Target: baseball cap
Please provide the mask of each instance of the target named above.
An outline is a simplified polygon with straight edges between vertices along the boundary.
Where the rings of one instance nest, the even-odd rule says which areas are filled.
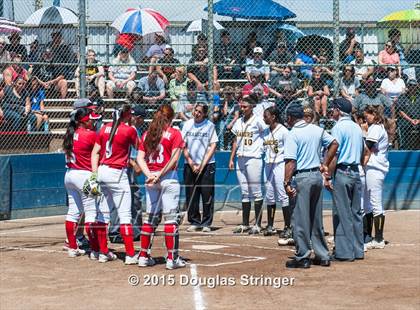
[[[289,116],[297,118],[303,118],[304,116],[304,111],[303,107],[299,102],[295,101],[294,101],[290,103],[286,109],[286,115]]]
[[[386,68],[388,71],[393,70],[391,71],[395,71],[398,69],[396,68],[398,67],[394,66],[390,65],[392,66],[387,66],[387,68]]]
[[[333,108],[336,108],[345,113],[350,114],[352,111],[352,105],[350,101],[344,98],[340,97],[333,100]]]
[[[285,42],[279,42],[277,45],[277,47],[286,47],[287,46]]]
[[[253,49],[253,53],[258,53],[262,54],[263,53],[263,49],[260,47],[256,47]]]
[[[93,110],[92,109],[89,115],[89,119],[94,120],[96,120],[102,118],[102,115],[97,113]]]
[[[146,110],[142,107],[140,105],[136,105],[132,107],[132,115],[137,117],[139,116],[143,118],[147,117],[146,116]]]
[[[73,107],[75,109],[84,108],[88,108],[92,109],[96,108],[88,98],[79,98],[74,102]]]

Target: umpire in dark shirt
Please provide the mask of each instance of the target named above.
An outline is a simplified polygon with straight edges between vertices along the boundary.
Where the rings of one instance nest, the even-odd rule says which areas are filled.
[[[361,199],[362,185],[359,173],[359,167],[364,148],[364,144],[362,130],[356,123],[351,120],[352,105],[350,101],[344,98],[338,98],[333,101],[333,117],[337,122],[332,131],[332,136],[336,139],[339,144],[338,152],[330,166],[330,171],[335,171],[334,176],[334,185],[332,186],[329,180],[327,186],[332,190],[333,198],[333,221],[335,248],[334,259],[342,261],[353,261],[356,259],[363,259],[364,255],[363,224],[361,205]]]
[[[295,259],[286,262],[286,268],[309,268],[311,264],[310,257],[312,248],[316,256],[312,263],[327,267],[331,264],[326,242],[324,238],[322,211],[322,198],[323,178],[329,178],[328,167],[338,148],[338,144],[334,138],[318,126],[306,123],[303,119],[304,115],[302,104],[293,101],[286,109],[287,122],[292,128],[286,138],[284,158],[286,162],[284,186],[289,197],[296,198],[296,203],[292,217],[293,238],[296,246]],[[321,164],[321,148],[327,149],[323,164]],[[295,185],[292,185],[292,178],[294,174]]]

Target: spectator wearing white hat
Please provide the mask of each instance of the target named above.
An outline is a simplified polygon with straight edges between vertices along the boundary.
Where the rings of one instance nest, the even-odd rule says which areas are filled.
[[[268,61],[266,61],[262,59],[263,53],[263,49],[260,47],[255,47],[253,50],[253,57],[252,59],[248,59],[246,63],[246,76],[248,81],[251,82],[251,72],[255,71],[259,71],[263,75],[264,79],[264,81],[268,81],[270,76],[270,68],[267,62]]]

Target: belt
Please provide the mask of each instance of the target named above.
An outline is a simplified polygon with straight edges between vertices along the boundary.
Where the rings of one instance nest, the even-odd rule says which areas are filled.
[[[295,173],[295,175],[300,173],[311,172],[315,172],[319,171],[319,168],[317,167],[313,168],[305,169],[295,171],[294,175]]]
[[[341,163],[336,166],[336,168],[341,170],[345,170],[350,169],[348,170],[358,171],[358,164],[347,164]]]

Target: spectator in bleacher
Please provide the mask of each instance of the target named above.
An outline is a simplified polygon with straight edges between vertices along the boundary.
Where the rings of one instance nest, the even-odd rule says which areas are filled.
[[[238,46],[234,45],[231,41],[230,33],[226,30],[223,30],[221,34],[221,43],[215,46],[215,61],[219,64],[224,64],[218,66],[218,71],[219,79],[226,79],[230,78],[235,79],[239,79],[241,74],[242,67],[240,63],[238,63],[238,51],[237,53]]]
[[[259,71],[262,75],[265,83],[269,80],[270,76],[270,68],[267,61],[266,61],[262,59],[263,53],[263,49],[260,47],[255,47],[253,51],[253,58],[248,60],[246,64],[246,77],[249,82],[251,82],[251,72],[254,71]]]
[[[399,97],[396,105],[397,121],[399,132],[399,138],[400,149],[409,150],[418,150],[420,147],[420,90],[419,85],[416,80],[409,80],[407,83],[407,91]]]
[[[312,74],[312,78],[308,87],[308,96],[313,99],[314,108],[315,112],[319,114],[322,118],[326,118],[327,116],[328,97],[330,96],[330,91],[328,86],[326,82],[321,78],[322,70],[320,66],[314,66]]]
[[[346,38],[340,43],[339,50],[340,54],[339,52],[340,61],[345,63],[349,63],[353,60],[355,59],[355,49],[359,47],[360,47],[360,45],[357,41],[355,37],[355,30],[352,28],[348,28],[346,34]]]
[[[51,49],[50,48],[46,48],[42,55],[41,61],[47,64],[37,65],[34,68],[32,76],[36,76],[40,80],[41,86],[47,90],[47,97],[52,96],[51,92],[58,91],[61,99],[65,99],[67,95],[68,89],[68,84],[66,78],[69,78],[68,70],[65,66],[55,63],[54,60],[55,58]]]
[[[364,90],[364,92],[357,96],[352,103],[355,109],[360,112],[364,111],[367,106],[372,105],[376,106],[380,105],[384,107],[389,109],[392,103],[391,100],[380,92],[377,91],[377,86],[376,81],[372,79],[374,78],[370,78],[362,83]]]
[[[109,68],[108,74],[109,80],[106,85],[107,94],[109,98],[114,98],[114,91],[120,91],[118,92],[124,91],[127,97],[130,94],[136,85],[134,80],[135,80],[137,68],[136,68],[134,59],[132,58],[127,49],[123,48],[119,53],[117,57],[112,60],[112,64]]]
[[[36,38],[30,45],[30,47],[28,57],[28,62],[33,62],[31,63],[39,62],[41,58],[42,54],[42,51],[39,45],[39,42]]]
[[[126,49],[131,53],[133,50],[137,41],[141,39],[141,36],[140,36],[136,34],[126,33],[121,33],[123,34],[118,34],[115,43],[112,53],[113,57],[117,57],[120,51],[125,48]]]
[[[292,73],[293,71],[291,66],[285,66],[279,79],[276,79],[274,83],[271,84],[270,92],[274,94],[276,98],[276,104],[278,109],[282,112],[284,112],[289,103],[302,95],[304,91],[301,85],[301,81],[295,77]]]
[[[174,50],[170,45],[166,45],[165,47],[164,54],[162,58],[158,60],[158,64],[175,64],[173,65],[157,65],[156,68],[157,73],[158,72],[159,76],[164,82],[168,88],[169,82],[171,79],[175,78],[175,73],[176,65],[180,64],[179,60],[174,57]]]
[[[6,43],[4,39],[0,37],[0,82],[4,81],[3,80],[3,73],[4,69],[9,65],[3,63],[12,61],[11,60],[10,54],[6,49]]]
[[[230,86],[226,86],[223,91],[223,101],[221,105],[214,108],[213,117],[212,121],[214,122],[218,138],[219,138],[218,147],[219,150],[225,150],[227,145],[226,141],[225,136],[233,127],[233,126],[236,121],[240,116],[240,111],[238,102],[235,98],[234,93],[234,88]]]
[[[183,123],[193,117],[192,115],[194,108],[195,104],[200,102],[203,103],[208,104],[206,97],[203,93],[197,92],[196,84],[190,80],[187,84],[187,95],[186,97],[182,95],[179,100],[176,106],[176,110],[177,118],[181,119],[180,127],[182,130]]]
[[[164,56],[164,52],[167,44],[163,33],[155,33],[154,36],[154,44],[150,46],[150,47],[146,53],[147,60],[151,63],[157,63],[159,59],[160,59]],[[149,66],[149,73],[157,69],[156,68],[156,67],[152,65],[153,66]]]
[[[369,59],[364,58],[363,48],[362,47],[358,47],[356,48],[355,49],[355,59],[350,62],[350,64],[354,66],[355,72],[355,76],[359,81],[368,79],[374,72],[373,62]]]
[[[76,70],[78,61],[76,54],[69,45],[65,44],[62,35],[60,31],[56,31],[51,34],[52,41],[47,44],[47,48],[51,48],[52,58],[52,63],[65,63],[64,67],[62,71],[66,80],[70,80],[74,78],[74,73]],[[73,65],[67,65],[69,64],[75,64]]]
[[[49,132],[49,120],[48,116],[45,112],[45,105],[44,101],[46,97],[45,96],[45,91],[42,87],[37,77],[32,77],[28,83],[29,93],[29,97],[31,105],[31,110],[36,117],[36,130],[38,131],[42,128],[45,132]]]
[[[378,60],[379,65],[400,65],[400,60],[399,55],[396,50],[395,47],[394,43],[391,41],[387,41],[384,50],[379,51]],[[400,67],[398,67],[399,74],[401,74],[400,69]]]
[[[403,74],[407,75],[408,79],[415,79],[416,75],[416,71],[414,67],[410,67],[408,66],[409,64],[405,56],[405,54],[409,54],[410,48],[411,50],[412,45],[411,45],[406,49],[403,48],[400,42],[401,34],[401,33],[398,29],[394,28],[393,28],[388,31],[388,39],[394,44],[396,52],[399,54],[400,61],[400,65],[404,66],[402,68]]]
[[[403,79],[398,76],[398,72],[397,67],[393,66],[388,66],[387,69],[388,77],[383,80],[380,87],[381,87],[381,92],[388,97],[395,103],[400,95],[401,95],[405,92],[406,88],[406,86]]]
[[[278,77],[280,73],[281,74],[285,64],[288,64],[293,61],[293,57],[292,55],[288,50],[286,42],[278,42],[276,50],[272,51],[270,55],[267,59],[267,60],[270,65],[271,72],[270,73],[271,80],[273,80],[273,78]]]
[[[250,82],[249,82],[243,86],[242,91],[242,97],[247,96],[251,94],[254,88],[259,88],[263,89],[263,95],[264,97],[268,97],[270,90],[268,86],[265,82],[264,80],[261,72],[257,70],[255,70],[250,72]]]
[[[153,71],[146,76],[140,79],[137,86],[144,92],[143,100],[150,104],[161,104],[166,95],[164,82],[159,76],[157,71]]]
[[[188,68],[187,70],[188,74],[188,78],[192,80],[196,83],[196,88],[198,92],[204,92],[208,90],[208,58],[207,49],[201,46],[197,49],[197,53],[195,57],[194,56],[190,59]],[[217,71],[216,67],[213,68],[214,74],[214,85],[213,90],[217,92],[219,89],[219,84],[217,81]]]
[[[15,53],[13,54],[12,52],[12,62],[14,62],[15,63],[9,65],[3,72],[3,79],[6,85],[12,85],[19,76],[21,78],[28,82],[32,72],[32,68],[31,67],[30,72],[24,69],[24,68],[20,63],[22,62],[22,58],[20,54]]]
[[[313,57],[313,53],[312,48],[308,46],[304,51],[302,51],[296,55],[295,62],[296,65],[300,65],[301,66],[296,69],[300,74],[301,78],[308,80],[312,79],[312,67],[311,65],[315,63],[315,61]]]
[[[343,75],[340,81],[339,89],[340,91],[341,96],[350,101],[351,102],[353,102],[354,98],[359,95],[360,82],[355,76],[355,70],[353,66],[349,65],[345,65],[343,69]]]
[[[191,54],[192,58],[197,58],[198,54],[199,55],[198,51],[200,48],[204,48],[207,52],[208,48],[208,46],[206,34],[200,33],[197,37],[197,43],[194,45],[193,45]]]
[[[26,47],[22,44],[20,44],[21,38],[20,34],[17,32],[13,32],[8,38],[10,43],[8,44],[7,44],[6,48],[9,52],[11,54],[17,54],[21,55],[22,61],[25,62],[27,61],[27,56],[28,56]]]
[[[10,85],[6,85],[4,88],[4,96],[0,107],[3,112],[3,116],[6,122],[6,128],[7,128],[13,131],[22,131],[26,130],[30,131],[35,128],[36,123],[36,119],[35,115],[31,113],[31,104],[30,99],[26,90],[25,91],[26,82],[23,78],[19,77]]]
[[[171,79],[169,83],[169,90],[168,90],[172,108],[176,111],[177,111],[177,107],[180,101],[183,100],[187,100],[188,87],[188,83],[192,82],[187,76],[186,70],[185,67],[177,67],[175,71],[175,78]]]
[[[259,47],[263,46],[262,45],[257,39],[257,33],[254,31],[252,31],[248,36],[246,40],[243,45],[246,49],[246,56],[248,59],[252,59],[254,55],[254,48]]]
[[[96,52],[92,49],[88,49],[86,56],[87,62],[85,74],[86,74],[86,83],[93,88],[97,88],[99,93],[99,97],[104,97],[105,91],[105,73],[103,65],[98,65],[98,61],[96,59]],[[79,94],[79,87],[80,67],[78,67],[75,73],[75,77],[76,93]]]
[[[328,66],[327,64],[329,61],[328,57],[326,52],[321,52],[318,57],[318,61],[319,65],[321,68],[322,72],[321,77],[327,84],[330,88],[331,90],[334,86],[334,80],[333,82],[334,76],[334,67],[332,66]]]

